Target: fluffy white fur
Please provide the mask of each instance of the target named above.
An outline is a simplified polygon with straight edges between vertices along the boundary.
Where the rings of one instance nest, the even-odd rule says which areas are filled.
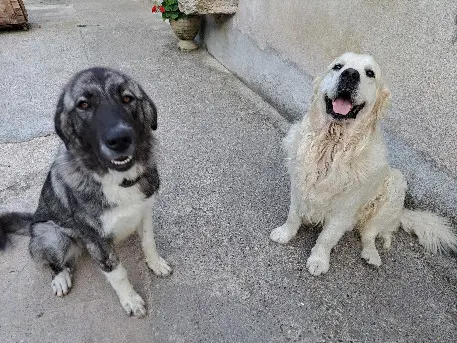
[[[298,123],[292,126],[284,141],[291,183],[291,196],[289,214],[286,222],[271,232],[270,237],[273,241],[284,244],[294,237],[302,223],[312,224],[321,223],[323,227],[306,265],[311,275],[319,275],[328,271],[331,251],[345,232],[357,228],[361,234],[362,248],[361,256],[369,263],[376,266],[381,265],[381,260],[375,245],[376,236],[381,236],[384,240],[384,247],[389,249],[392,234],[401,225],[408,232],[414,232],[423,246],[433,253],[452,250],[457,252],[457,239],[448,220],[429,212],[411,211],[404,208],[404,201],[407,184],[401,172],[388,165],[386,146],[381,133],[380,121],[391,94],[382,82],[380,68],[371,56],[345,53],[333,62],[324,74],[316,80],[314,96],[308,114]],[[359,71],[360,81],[354,99],[354,105],[366,103],[355,119],[336,119],[326,112],[325,96],[334,98],[341,73],[349,67]],[[367,68],[375,72],[375,77],[367,77],[366,72]],[[339,70],[334,70],[335,63],[344,66]]]

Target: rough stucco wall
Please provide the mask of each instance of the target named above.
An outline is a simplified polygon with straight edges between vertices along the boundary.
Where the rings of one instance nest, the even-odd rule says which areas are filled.
[[[311,80],[337,56],[346,51],[362,52],[374,55],[381,66],[386,81],[392,93],[392,105],[384,125],[390,137],[398,137],[402,144],[415,151],[416,155],[429,166],[404,165],[402,169],[411,176],[409,181],[423,182],[415,179],[415,169],[421,168],[425,177],[434,170],[456,181],[451,188],[457,184],[457,109],[457,55],[456,28],[457,2],[453,0],[432,1],[428,0],[403,1],[397,0],[310,0],[306,1],[296,0],[283,1],[269,0],[239,0],[237,14],[230,18],[208,17],[204,33],[204,40],[209,52],[280,110],[289,119],[297,119],[305,112],[311,95]],[[403,156],[394,150],[391,158],[401,163]],[[428,189],[422,193],[426,201],[430,195]],[[394,146],[398,141],[390,139],[390,144]],[[407,151],[403,145],[399,151]]]
[[[392,130],[457,176],[457,150],[453,148],[457,143],[457,112],[456,108],[457,100],[457,44],[453,43],[457,5],[455,0],[432,1],[428,0],[404,1],[396,0],[356,0],[351,1],[311,0],[305,2],[301,0],[284,1],[268,0],[240,0],[238,12],[229,24],[232,30],[238,30],[249,37],[263,50],[273,50],[282,58],[292,62],[305,72],[313,77],[338,55],[345,51],[366,52],[375,56],[382,68],[393,95],[393,106],[386,123],[387,129]]]
[[[219,13],[232,14],[236,12],[238,0],[179,0],[179,10],[187,14],[202,14]]]

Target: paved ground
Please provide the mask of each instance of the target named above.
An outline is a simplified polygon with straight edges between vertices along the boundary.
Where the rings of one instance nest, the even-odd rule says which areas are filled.
[[[288,204],[288,181],[279,142],[288,124],[271,108],[203,51],[187,54],[176,51],[174,38],[167,24],[151,14],[146,1],[28,0],[27,5],[33,26],[31,31],[0,33],[1,84],[0,91],[0,210],[33,210],[45,174],[55,152],[57,139],[52,133],[52,114],[60,87],[73,72],[87,66],[106,65],[118,68],[139,79],[159,107],[159,133],[162,152],[160,168],[163,182],[159,204],[154,211],[159,249],[176,270],[171,277],[162,280],[149,272],[143,262],[137,240],[133,238],[120,246],[120,254],[134,285],[147,301],[150,315],[140,320],[126,317],[113,291],[93,264],[85,257],[76,273],[74,290],[62,300],[51,294],[50,275],[36,267],[27,256],[27,238],[16,237],[14,246],[0,255],[0,342],[373,342],[455,342],[457,338],[457,264],[455,259],[428,255],[413,238],[401,232],[396,235],[391,252],[382,253],[384,265],[376,271],[360,260],[358,238],[355,233],[347,234],[333,252],[330,272],[322,277],[311,277],[303,267],[319,231],[303,229],[297,238],[286,247],[268,241],[269,230],[285,221]]]

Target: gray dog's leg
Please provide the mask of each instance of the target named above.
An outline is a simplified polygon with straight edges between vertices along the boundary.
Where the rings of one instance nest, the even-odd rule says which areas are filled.
[[[51,285],[55,295],[60,296],[66,295],[72,287],[71,273],[77,259],[81,253],[81,249],[72,238],[64,233],[60,227],[51,221],[47,222],[35,224],[32,229],[31,239],[29,245],[29,251],[35,261],[50,267],[52,271],[52,280]]]
[[[143,317],[146,313],[145,302],[141,297],[134,289],[128,278],[126,270],[120,262],[115,252],[113,247],[104,240],[100,239],[96,240],[94,236],[86,241],[86,248],[91,256],[99,265],[107,279],[117,294],[121,304],[127,313],[129,315],[133,315],[136,317]]]
[[[141,239],[142,246],[146,261],[149,267],[156,275],[161,276],[166,276],[172,273],[172,269],[165,260],[158,254],[155,241],[153,225],[152,210],[152,200],[151,202],[151,206],[146,206],[143,215],[143,219],[141,224],[138,228],[138,232]]]

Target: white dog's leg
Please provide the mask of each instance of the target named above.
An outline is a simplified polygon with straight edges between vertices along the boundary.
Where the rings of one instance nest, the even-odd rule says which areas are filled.
[[[317,240],[315,246],[311,249],[311,254],[307,261],[306,266],[308,270],[311,274],[316,276],[327,272],[329,268],[330,254],[332,249],[338,242],[345,232],[351,230],[355,222],[346,218],[334,218],[325,223],[324,227]]]
[[[377,213],[367,222],[366,227],[361,228],[361,232],[362,249],[361,256],[370,264],[377,266],[381,266],[381,259],[375,245],[375,240],[378,234],[384,239],[384,248],[389,250],[391,243],[392,233],[397,230],[400,225],[400,218],[404,205],[405,192],[406,184],[403,175],[397,170],[392,170],[386,182],[386,188],[384,192],[387,196],[386,201],[380,207]]]
[[[390,249],[392,240],[392,233],[390,232],[386,233],[382,233],[381,236],[382,237],[384,241],[383,246],[383,248],[387,250]]]
[[[398,215],[392,210],[391,206],[386,204],[372,220],[366,226],[360,230],[362,246],[361,257],[366,260],[367,263],[377,266],[381,266],[381,259],[375,244],[375,238],[379,235],[384,239],[383,249],[389,249],[391,244],[392,234],[400,225]]]
[[[287,220],[282,226],[278,227],[271,231],[270,235],[270,239],[274,241],[279,243],[284,244],[288,243],[297,233],[300,226],[302,222],[302,218],[299,214],[299,200],[296,195],[294,190],[294,186],[292,182],[291,187],[290,207]]]
[[[152,210],[148,206],[145,210],[143,217],[142,224],[139,229],[139,234],[141,238],[144,255],[149,268],[158,276],[164,276],[169,275],[172,271],[172,269],[164,259],[158,254],[155,241],[153,226],[152,215]]]
[[[367,227],[362,229],[361,233],[362,247],[361,255],[363,259],[365,259],[367,263],[380,267],[381,263],[381,259],[375,245],[375,240],[379,232],[379,229],[375,223],[370,223]]]
[[[136,317],[143,317],[146,313],[145,303],[141,296],[136,292],[128,279],[126,270],[120,262],[112,271],[108,272],[103,272],[113,288],[116,292],[119,298],[121,304],[127,313]]]

